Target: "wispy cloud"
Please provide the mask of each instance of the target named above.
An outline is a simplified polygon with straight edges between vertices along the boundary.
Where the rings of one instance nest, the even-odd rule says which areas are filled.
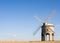
[[[17,37],[15,36],[18,36],[14,33],[8,33],[7,36]]]
[[[17,37],[17,34],[15,33],[7,33],[3,34],[0,34],[0,36],[4,36],[13,37]]]

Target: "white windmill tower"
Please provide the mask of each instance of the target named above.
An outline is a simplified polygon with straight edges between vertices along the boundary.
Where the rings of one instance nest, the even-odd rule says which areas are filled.
[[[48,21],[50,18],[55,12],[52,12],[52,14],[48,16],[46,20],[44,21],[46,22],[42,22],[40,18],[36,16],[35,16],[37,20],[43,23],[43,25],[38,28],[33,34],[35,35],[41,27],[41,41],[46,41],[47,39],[47,37],[49,41],[54,41],[54,25],[49,23],[48,22]],[[49,37],[46,36],[48,35]]]

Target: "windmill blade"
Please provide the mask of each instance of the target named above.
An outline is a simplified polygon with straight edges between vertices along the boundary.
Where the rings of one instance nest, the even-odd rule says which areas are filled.
[[[54,17],[54,15],[56,11],[55,10],[53,11],[52,12],[47,18],[47,19],[44,21],[48,23],[48,21],[53,15]]]
[[[38,32],[41,27],[40,25],[38,28],[33,34],[34,35]]]
[[[34,16],[39,22],[43,23],[43,21],[41,20],[42,19],[36,16]]]

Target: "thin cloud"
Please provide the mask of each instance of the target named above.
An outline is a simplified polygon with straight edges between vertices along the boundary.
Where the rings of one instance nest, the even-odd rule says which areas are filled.
[[[7,35],[10,36],[15,37],[18,36],[14,33],[8,33]]]

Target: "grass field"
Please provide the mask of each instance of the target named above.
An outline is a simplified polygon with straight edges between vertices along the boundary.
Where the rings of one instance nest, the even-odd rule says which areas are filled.
[[[60,41],[0,41],[0,43],[60,43]]]

